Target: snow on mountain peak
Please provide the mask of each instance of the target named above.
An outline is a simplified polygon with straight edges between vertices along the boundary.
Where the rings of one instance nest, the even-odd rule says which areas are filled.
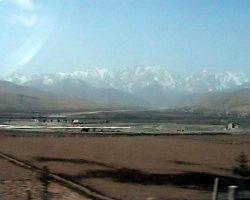
[[[54,83],[53,79],[48,76],[44,76],[43,80],[43,84],[46,85],[52,85]]]
[[[249,79],[245,76],[242,74],[234,74],[230,72],[224,72],[226,73],[221,73],[216,75],[216,77],[219,81],[219,83],[217,87],[217,89],[218,89],[222,90],[220,89],[230,88],[235,86],[239,86],[249,81]]]
[[[23,84],[31,80],[33,78],[31,77],[26,75],[18,74],[20,73],[16,73],[14,74],[13,74],[6,78],[4,80],[18,84],[22,85]]]
[[[178,80],[175,80],[171,74],[166,70],[162,68],[158,67],[151,66],[147,66],[147,67],[124,68],[120,73],[121,80],[126,83],[130,83],[132,82],[134,84],[130,84],[130,91],[136,90],[140,90],[151,85],[156,84],[166,89],[175,89],[177,84]]]
[[[171,91],[176,90],[202,93],[227,89],[239,86],[249,81],[249,79],[243,74],[236,74],[228,72],[217,74],[212,73],[206,70],[204,70],[199,73],[192,74],[185,77],[181,77],[173,75],[166,69],[156,66],[148,66],[144,67],[139,66],[135,67],[125,68],[115,71],[104,68],[96,68],[68,73],[62,72],[54,74],[40,75],[34,75],[28,76],[20,74],[14,74],[4,79],[12,82],[23,85],[31,82],[39,79],[41,83],[45,85],[53,85],[56,81],[68,79],[84,81],[93,86],[99,88],[113,88],[127,92],[133,93],[134,92],[140,91],[151,86],[156,87],[160,87],[166,91]]]

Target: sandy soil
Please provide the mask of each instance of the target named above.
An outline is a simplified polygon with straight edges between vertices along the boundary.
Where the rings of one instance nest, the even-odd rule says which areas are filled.
[[[42,199],[43,190],[41,182],[37,180],[38,175],[35,173],[25,169],[17,166],[7,161],[0,158],[0,200],[14,200],[27,199],[27,190],[30,190],[31,197],[34,199]],[[88,200],[88,199],[71,190],[56,183],[51,182],[49,189],[49,197],[54,200]]]
[[[1,137],[0,142],[0,151],[30,162],[40,167],[47,165],[52,172],[59,173],[68,176],[109,196],[121,199],[130,199],[134,200],[141,199],[211,199],[211,191],[205,190],[200,190],[170,185],[162,185],[130,183],[114,180],[110,177],[104,177],[88,176],[90,172],[101,170],[111,170],[124,168],[134,169],[149,173],[158,173],[197,172],[203,172],[223,175],[232,176],[232,168],[235,164],[234,158],[241,152],[245,152],[250,158],[250,135],[230,135],[226,136],[179,136],[145,137],[64,137],[60,138],[24,137]]]

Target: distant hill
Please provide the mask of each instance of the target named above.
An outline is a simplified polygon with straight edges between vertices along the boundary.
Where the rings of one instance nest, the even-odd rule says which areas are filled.
[[[5,80],[24,86],[28,86],[54,94],[71,96],[72,99],[76,98],[86,102],[95,102],[109,108],[141,108],[180,108],[191,107],[204,109],[221,110],[225,111],[230,110],[239,110],[241,111],[248,110],[248,88],[250,88],[250,80],[246,75],[227,72],[223,73],[212,73],[205,70],[201,72],[183,76],[168,72],[165,68],[149,66],[147,67],[141,67],[127,68],[116,70],[111,70],[102,68],[98,68],[68,73],[42,74],[25,75],[19,74],[13,74],[5,78]]]
[[[78,100],[74,98],[61,95],[56,95],[52,93],[34,89],[30,87],[25,86],[21,86],[5,81],[0,81],[0,111],[23,111],[27,112],[32,111],[50,111],[83,110],[88,110],[97,106],[96,104],[84,101]]]
[[[59,79],[48,85],[44,84],[44,80],[40,79],[35,79],[26,83],[26,84],[38,89],[55,93],[57,94],[66,95],[86,101],[93,101],[110,108],[123,107],[121,108],[130,107],[141,107],[143,103],[143,105],[147,105],[146,101],[132,94],[113,88],[107,87],[99,88],[92,86],[85,81],[76,79]]]
[[[66,73],[61,72],[53,74],[35,74],[31,75],[13,74],[4,79],[17,84],[29,86],[55,93],[64,94],[83,99],[93,101],[110,106],[120,106],[157,108],[176,107],[183,107],[197,99],[198,96],[204,95],[207,93],[223,91],[230,89],[234,89],[247,84],[250,80],[246,75],[227,72],[223,73],[212,73],[205,70],[197,73],[192,73],[183,76],[170,72],[164,68],[153,66],[142,67],[138,66],[114,70],[103,68],[96,68],[86,69],[82,71],[78,71]]]
[[[250,112],[250,89],[248,88],[249,89],[230,90],[232,91],[216,92],[210,93],[202,96],[191,106],[198,109],[218,110],[223,111],[231,111],[246,112]]]

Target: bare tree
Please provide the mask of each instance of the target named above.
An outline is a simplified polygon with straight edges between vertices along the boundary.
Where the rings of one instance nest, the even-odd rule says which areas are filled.
[[[39,179],[42,183],[43,187],[43,196],[44,200],[48,200],[48,189],[50,182],[51,178],[49,174],[49,170],[47,166],[44,166],[41,173],[40,174]]]

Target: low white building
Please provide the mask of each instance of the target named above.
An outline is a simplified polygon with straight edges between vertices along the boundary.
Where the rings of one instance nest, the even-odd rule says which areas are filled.
[[[239,123],[230,122],[232,123],[228,123],[227,128],[229,130],[237,129],[241,126],[240,125]]]

